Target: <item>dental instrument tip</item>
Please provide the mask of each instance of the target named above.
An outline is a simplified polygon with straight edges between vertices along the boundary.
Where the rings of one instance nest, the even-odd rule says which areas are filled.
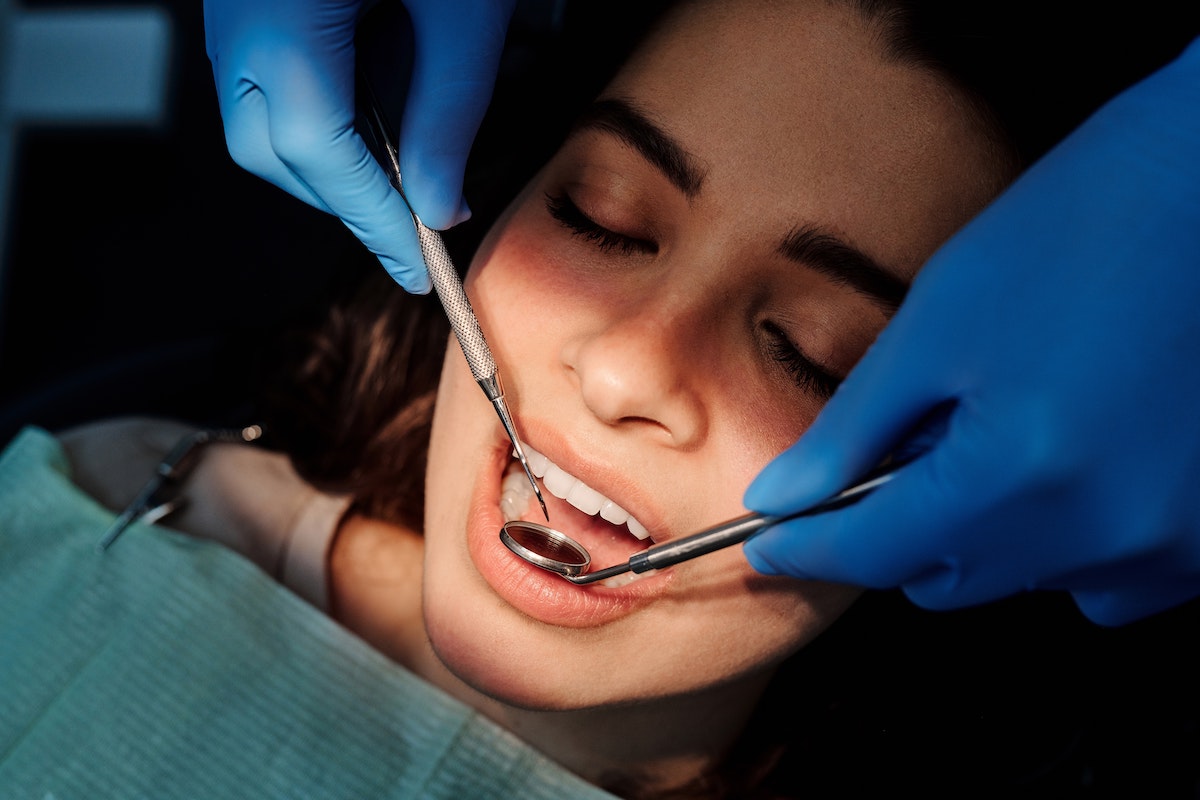
[[[549,521],[548,510],[541,490],[532,472],[522,448],[518,439],[513,437],[514,453],[524,470],[547,521]]]
[[[493,373],[490,379],[477,381],[490,400],[502,424],[506,434],[513,448],[512,453],[519,461],[532,487],[542,509],[545,518],[549,521],[548,511],[543,495],[535,477],[532,472],[514,425],[511,414],[505,401],[498,374]]]
[[[548,510],[541,491],[532,475],[528,473],[528,467],[526,467],[528,477],[533,485],[534,491],[543,512],[545,518],[548,523],[549,520]]]

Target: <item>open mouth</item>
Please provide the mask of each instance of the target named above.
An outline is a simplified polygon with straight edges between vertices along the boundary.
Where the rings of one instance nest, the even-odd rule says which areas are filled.
[[[627,560],[631,555],[655,543],[646,527],[620,506],[526,445],[525,450],[531,472],[541,480],[550,513],[550,526],[582,544],[591,554],[593,569]],[[515,459],[507,468],[501,485],[500,510],[504,520],[542,521],[541,513],[526,475]]]

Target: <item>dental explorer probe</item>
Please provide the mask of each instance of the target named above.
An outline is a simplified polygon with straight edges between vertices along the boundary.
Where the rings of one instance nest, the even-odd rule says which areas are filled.
[[[409,205],[410,214],[417,231],[421,251],[434,287],[474,378],[494,407],[513,446],[514,453],[524,470],[547,520],[548,512],[543,496],[529,465],[504,396],[504,391],[494,359],[452,260],[439,233],[423,224]],[[367,97],[369,113],[365,115],[372,135],[387,157],[384,166],[391,184],[408,204],[402,185],[397,151],[379,101],[365,76],[360,76],[360,83]]]

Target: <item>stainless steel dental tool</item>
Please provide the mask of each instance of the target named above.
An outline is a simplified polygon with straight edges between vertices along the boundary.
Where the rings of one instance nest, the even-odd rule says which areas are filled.
[[[561,532],[537,523],[515,520],[504,523],[499,537],[509,549],[527,562],[554,573],[575,584],[583,585],[605,580],[627,573],[642,573],[674,565],[744,541],[752,535],[769,526],[800,517],[826,512],[851,504],[890,480],[908,460],[897,460],[875,470],[860,482],[815,505],[791,514],[776,516],[753,513],[731,520],[678,540],[665,543],[635,554],[625,563],[590,572],[590,555],[585,548]]]
[[[187,501],[179,491],[180,486],[195,465],[199,449],[205,445],[216,442],[250,443],[262,437],[263,429],[260,425],[249,425],[239,429],[203,429],[182,437],[156,467],[153,474],[137,495],[108,528],[98,543],[97,549],[103,553],[135,522],[154,524],[178,509]]]
[[[904,467],[927,453],[944,434],[954,408],[953,404],[942,404],[931,409],[889,455],[855,484],[814,505],[793,513],[775,516],[753,513],[733,519],[684,538],[664,543],[635,554],[625,563],[590,572],[590,555],[584,547],[561,532],[540,524],[521,520],[509,521],[502,526],[500,538],[511,551],[529,563],[558,575],[568,581],[581,585],[602,581],[628,573],[639,574],[671,566],[742,542],[764,528],[800,517],[816,515],[844,507],[856,502],[889,481]]]
[[[548,521],[548,511],[541,491],[529,465],[504,396],[504,392],[494,359],[452,260],[439,233],[423,224],[410,206],[410,213],[418,234],[421,251],[434,287],[474,378],[494,407],[513,446],[513,450],[533,488],[544,515]],[[365,76],[360,75],[361,99],[366,101],[367,107],[362,115],[378,151],[375,155],[387,173],[391,183],[408,205],[402,186],[397,150],[379,100]]]

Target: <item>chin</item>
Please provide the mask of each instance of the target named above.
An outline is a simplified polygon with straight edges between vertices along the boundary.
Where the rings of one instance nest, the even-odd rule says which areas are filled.
[[[608,704],[619,688],[585,677],[596,675],[596,664],[605,658],[594,653],[607,639],[608,632],[549,625],[522,612],[500,596],[474,566],[472,559],[462,547],[455,549],[451,568],[449,548],[441,554],[447,557],[439,562],[428,559],[425,578],[424,625],[431,647],[442,665],[473,692],[508,706],[545,711],[563,711]],[[503,564],[516,560],[497,553]],[[462,532],[464,522],[460,518],[458,530]]]
[[[489,643],[470,631],[465,632],[450,620],[442,620],[436,614],[427,616],[426,622],[433,651],[445,668],[472,691],[491,701],[515,708],[542,711],[567,711],[578,707],[578,701],[572,699],[573,689],[570,681],[563,687],[555,674],[555,664],[544,664],[528,657],[519,646],[499,642]]]
[[[426,522],[427,537],[423,610],[425,630],[433,651],[444,667],[472,691],[509,706],[545,710],[560,710],[570,707],[573,682],[560,665],[566,661],[571,648],[562,637],[566,631],[546,627],[518,611],[498,595],[476,567],[466,541],[467,519],[477,517],[470,501],[450,491],[454,501],[441,504],[440,510],[429,507]],[[496,552],[494,556],[507,562],[513,556]],[[462,484],[447,484],[452,489],[462,489]],[[498,525],[494,537],[499,545]]]

